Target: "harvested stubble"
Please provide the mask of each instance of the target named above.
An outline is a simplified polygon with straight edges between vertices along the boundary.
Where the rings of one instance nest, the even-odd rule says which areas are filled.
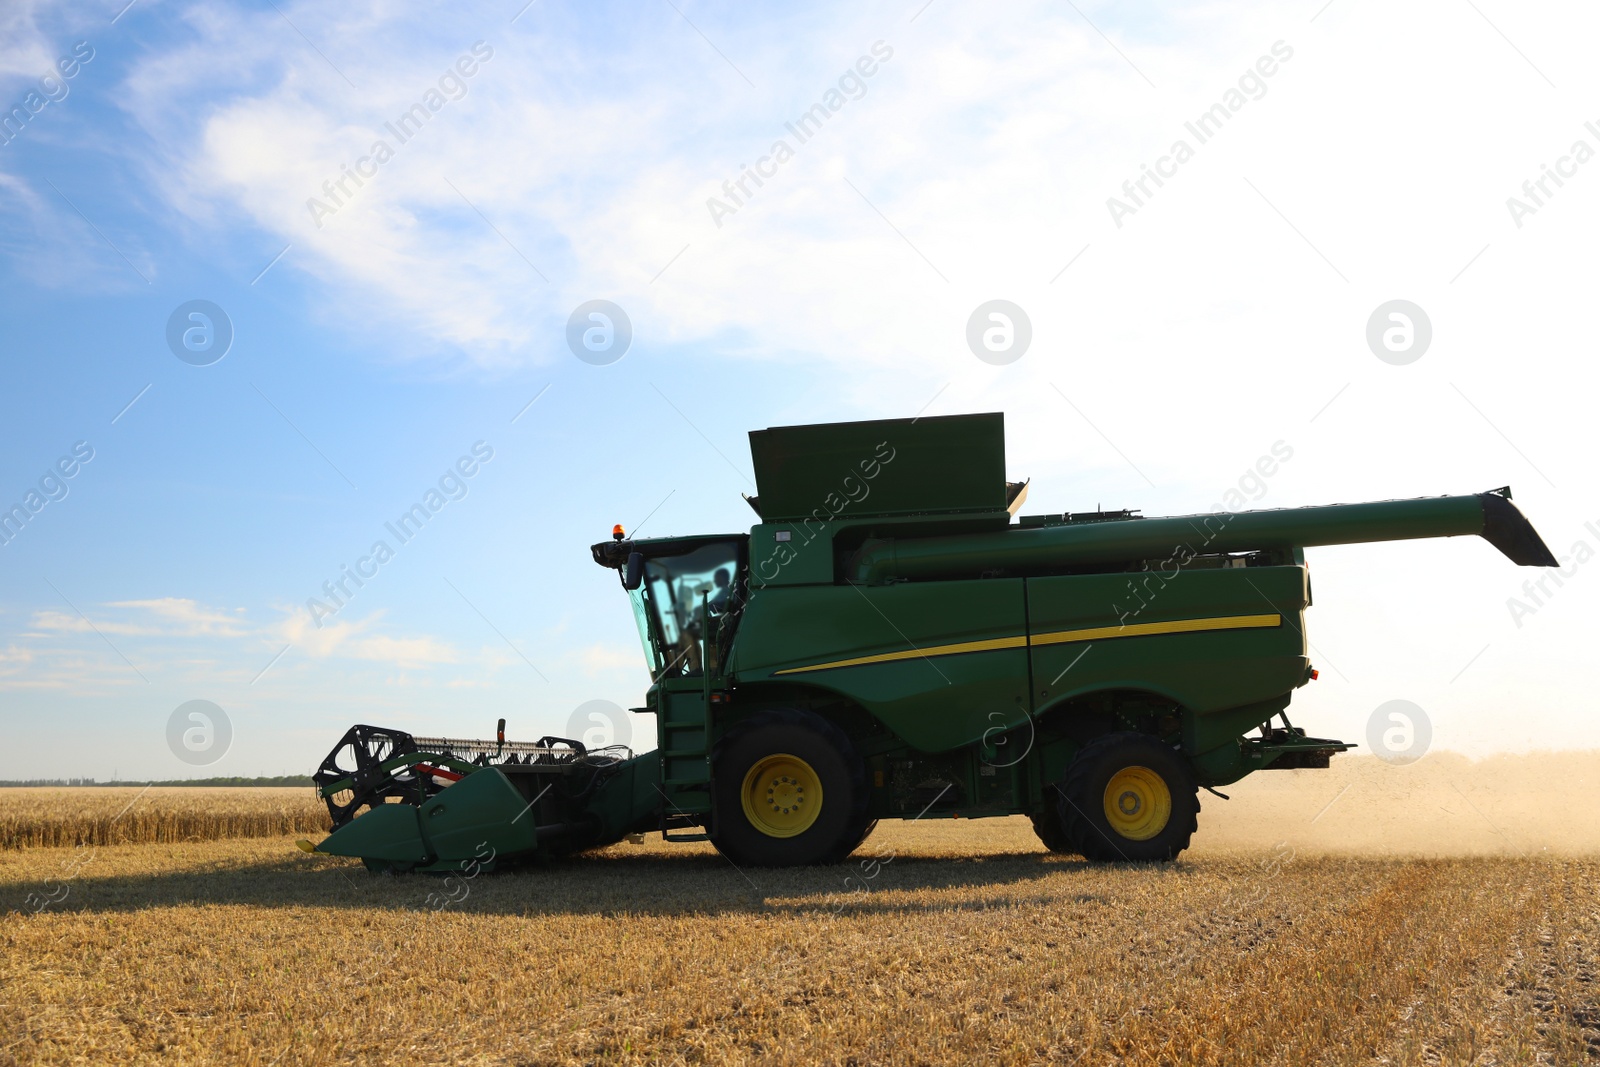
[[[355,862],[297,853],[290,839],[0,852],[0,1065],[159,1062],[242,1065],[436,1063],[521,1065],[623,1063],[1210,1065],[1600,1065],[1600,864],[1590,810],[1595,753],[1430,762],[1396,772],[1358,762],[1239,783],[1229,804],[1209,797],[1196,847],[1175,865],[1104,867],[1042,852],[1026,820],[884,823],[847,866],[740,872],[703,844],[621,845],[553,866],[473,878],[371,877]]]
[[[547,868],[453,882],[424,876],[372,877],[347,861],[296,854],[289,839],[103,849],[69,875],[57,869],[74,849],[0,853],[0,907],[15,907],[53,877],[66,891],[57,904],[0,919],[0,1063],[473,1064],[718,1063],[1273,1064],[1582,1064],[1600,1057],[1600,861],[1572,858],[1362,859],[1281,851],[1203,853],[1174,866],[1100,867],[1040,852],[1024,819],[987,823],[979,846],[969,824],[885,824],[849,867],[739,872],[703,845],[623,845]]]
[[[0,850],[42,847],[60,847],[207,841],[243,837],[274,837],[290,834],[322,834],[330,828],[326,808],[306,789],[173,787],[144,789],[132,787],[95,787],[91,788],[17,788],[0,790]]]

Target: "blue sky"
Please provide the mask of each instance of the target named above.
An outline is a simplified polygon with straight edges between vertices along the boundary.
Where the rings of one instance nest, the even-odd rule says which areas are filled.
[[[169,714],[187,699],[214,700],[234,721],[234,746],[206,774],[304,771],[355,721],[476,737],[504,715],[518,737],[560,730],[584,700],[636,704],[647,681],[623,595],[586,552],[617,521],[655,535],[747,527],[748,429],[801,422],[1005,410],[1012,476],[1033,476],[1033,510],[1134,506],[1153,514],[1206,510],[1279,440],[1295,450],[1255,503],[1276,506],[1477,491],[1508,483],[1558,555],[1600,540],[1592,464],[1592,234],[1600,164],[1580,164],[1519,221],[1506,205],[1600,120],[1581,28],[1593,13],[1427,4],[1399,13],[1351,0],[1264,12],[1245,4],[1172,5],[1129,20],[1114,5],[839,4],[790,9],[716,4],[474,4],[440,14],[395,4],[212,6],[139,0],[130,7],[21,2],[0,15],[0,106],[56,95],[0,146],[1,503],[17,503],[81,440],[94,455],[0,553],[0,777],[187,775],[164,741]],[[1427,710],[1439,746],[1470,752],[1600,743],[1583,664],[1593,648],[1599,579],[1579,564],[1518,620],[1508,606],[1530,576],[1474,541],[1315,550],[1311,639],[1332,668],[1295,706],[1312,730],[1359,739],[1372,708],[1401,697]],[[480,441],[494,457],[335,617],[314,627],[305,604]],[[979,362],[963,339],[968,314],[994,297],[1015,301],[1032,317],[1033,347],[1006,367]],[[1363,336],[1374,308],[1399,297],[1426,308],[1435,337],[1423,359],[1402,368],[1375,359]],[[595,298],[626,308],[635,336],[623,360],[594,367],[566,348],[567,316]],[[196,298],[221,306],[235,331],[227,356],[207,367],[179,361],[164,337],[173,310]],[[1184,138],[1195,152],[1120,220],[1107,203]],[[795,151],[728,216],[707,207],[781,138]],[[381,138],[394,153],[326,214],[307,205]],[[1184,127],[1244,83],[1249,99],[1202,145]],[[785,127],[837,88],[844,103],[803,145]],[[403,145],[385,127],[433,91],[439,106]],[[62,84],[39,80],[76,49],[94,53]]]

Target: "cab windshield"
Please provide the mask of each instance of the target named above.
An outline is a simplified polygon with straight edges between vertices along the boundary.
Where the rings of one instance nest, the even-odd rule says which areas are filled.
[[[646,655],[656,679],[703,675],[708,662],[716,670],[720,652],[725,650],[742,598],[739,541],[706,543],[684,554],[647,558],[640,588],[629,593]]]

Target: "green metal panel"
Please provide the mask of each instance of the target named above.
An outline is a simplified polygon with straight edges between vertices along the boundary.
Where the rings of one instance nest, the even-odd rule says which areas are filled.
[[[1274,699],[1191,718],[1185,724],[1184,749],[1199,783],[1214,786],[1226,785],[1265,765],[1265,755],[1259,747],[1253,748],[1242,736],[1284,710],[1289,705],[1290,695],[1285,694]],[[1343,742],[1335,742],[1343,749]]]
[[[750,534],[750,581],[753,586],[815,584],[831,584],[834,580],[834,557],[833,540],[838,523],[779,522],[754,526]]]
[[[585,804],[585,814],[599,822],[591,847],[596,847],[618,841],[626,833],[659,829],[661,825],[663,802],[661,760],[659,752],[647,752],[625,762],[615,772],[604,779]]]
[[[419,863],[428,860],[428,849],[421,836],[417,815],[418,809],[410,804],[385,804],[370,809],[334,832],[317,846],[317,851],[322,853],[400,863]]]
[[[813,517],[797,521],[758,524],[752,528],[749,541],[750,581],[753,586],[816,584],[833,584],[836,579],[836,545],[858,543],[869,536],[924,537],[934,534],[1005,531],[1011,517],[1006,511],[986,511],[956,516],[861,516],[852,514],[848,507],[833,520],[825,521]]]
[[[492,854],[504,857],[536,850],[538,843],[534,819],[528,815],[529,803],[499,769],[490,767],[480,769],[443,790],[420,807],[419,820],[432,852],[440,861],[468,860]]]
[[[1006,505],[1003,415],[984,414],[768,428],[750,432],[752,459],[757,480],[759,508],[764,521],[793,521],[837,515],[846,510],[853,516],[941,513],[1004,512]]]
[[[1016,726],[1026,718],[1028,668],[1024,638],[1025,614],[1021,579],[898,585],[868,588],[848,586],[774,587],[755,591],[744,612],[732,659],[738,683],[776,680],[813,686],[843,695],[866,709],[912,746],[926,752],[940,752],[981,740],[986,730]],[[1012,647],[950,652],[949,646],[999,640],[1012,641]],[[896,657],[882,662],[808,670],[834,661],[875,656]]]
[[[1299,566],[1173,570],[1169,577],[1156,572],[1027,578],[1031,651],[1036,703],[1042,710],[1077,695],[1107,689],[1139,689],[1157,693],[1200,715],[1276,697],[1304,683],[1307,667],[1302,614],[1306,605],[1305,570]],[[1275,614],[1282,620],[1274,625],[1235,625]],[[1145,632],[1168,626],[1181,627],[1175,632]]]
[[[780,680],[816,686],[854,700],[919,751],[938,752],[979,741],[986,733],[1022,724],[1030,708],[1046,709],[1073,696],[1110,689],[1143,690],[1165,697],[1198,716],[1189,741],[1201,751],[1238,735],[1229,721],[1227,737],[1214,737],[1207,715],[1281,696],[1304,682],[1308,665],[1302,633],[1306,572],[1294,566],[1177,571],[1170,579],[1153,573],[1027,578],[1027,621],[1023,617],[1023,579],[759,590],[747,608],[734,655],[738,681]],[[1143,633],[1169,624],[1187,628],[1176,632]],[[1030,663],[1036,692],[1027,693]]]

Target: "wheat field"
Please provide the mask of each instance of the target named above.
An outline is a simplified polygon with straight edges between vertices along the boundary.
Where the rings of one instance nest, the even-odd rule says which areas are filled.
[[[1429,758],[1400,777],[1353,760],[1332,771],[1259,775],[1206,802],[1196,847],[1175,865],[1106,868],[1043,852],[1024,819],[885,823],[845,867],[741,872],[703,844],[624,844],[548,867],[472,878],[370,877],[357,863],[295,852],[291,837],[0,851],[0,1063],[338,1064],[891,1063],[1568,1065],[1600,1062],[1600,853],[1590,810],[1597,754],[1570,754],[1476,763]]]
[[[326,809],[310,788],[139,787],[96,787],[82,788],[0,788],[0,850],[21,848],[183,842],[327,832],[330,824]]]

